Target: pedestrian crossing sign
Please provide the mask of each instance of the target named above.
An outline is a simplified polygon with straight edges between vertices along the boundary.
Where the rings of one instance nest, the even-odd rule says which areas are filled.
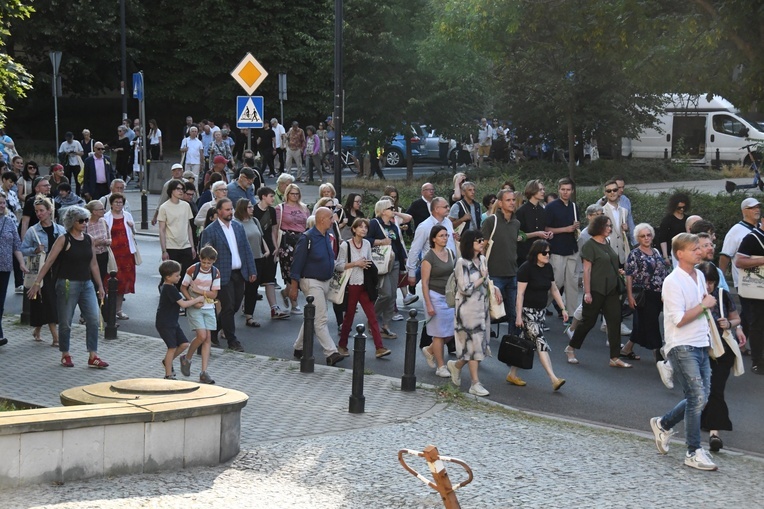
[[[237,96],[236,121],[237,128],[263,128],[264,101],[262,96]]]

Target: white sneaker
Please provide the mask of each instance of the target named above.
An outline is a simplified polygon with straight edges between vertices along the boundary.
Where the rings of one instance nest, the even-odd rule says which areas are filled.
[[[469,388],[469,393],[480,397],[484,397],[489,395],[491,393],[484,388],[480,382],[471,385],[470,390]]]
[[[392,320],[393,321],[400,321],[404,320],[403,314],[397,313],[393,315]]]
[[[458,387],[461,385],[461,374],[460,369],[456,367],[456,361],[450,360],[447,363],[447,368],[451,376],[452,383]]]
[[[607,325],[603,318],[603,320],[600,329],[602,332],[607,333]]]
[[[296,315],[301,315],[303,314],[303,310],[302,309],[299,305],[295,305],[291,310],[291,314]]]
[[[434,356],[431,351],[430,346],[426,346],[421,349],[426,359],[427,363],[429,367],[435,369],[436,367],[436,362]],[[443,365],[442,369],[446,370],[446,374],[445,378],[449,376],[446,368]]]
[[[692,455],[687,451],[684,462],[685,465],[696,469],[708,471],[716,471],[718,468],[713,462],[710,454],[700,447]]]
[[[668,360],[660,361],[656,363],[657,368],[659,372],[660,377],[664,385],[669,389],[673,389],[674,385],[673,380],[673,368]]]
[[[445,366],[440,366],[435,372],[436,376],[443,378],[449,378],[451,375],[448,368]]]
[[[404,305],[408,306],[418,301],[419,300],[419,296],[417,295],[413,295],[413,294],[403,299]]]
[[[620,332],[621,335],[623,336],[627,336],[631,334],[632,332],[632,330],[627,327],[624,323],[621,323]]]
[[[574,333],[575,332],[570,329],[570,326],[567,326],[564,331],[569,340],[572,340]]]
[[[656,446],[661,454],[667,454],[669,451],[670,440],[672,435],[674,434],[672,429],[666,430],[661,426],[661,419],[658,417],[654,417],[650,419],[650,425],[654,435]]]
[[[24,292],[24,287],[25,286],[21,285],[15,288],[15,294],[23,294]]]

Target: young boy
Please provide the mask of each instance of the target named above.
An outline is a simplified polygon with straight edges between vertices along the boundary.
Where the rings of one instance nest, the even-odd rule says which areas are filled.
[[[185,355],[181,357],[181,371],[184,376],[190,376],[191,360],[196,350],[201,346],[201,353],[202,363],[200,377],[200,383],[215,384],[214,380],[209,375],[207,370],[211,346],[211,332],[217,329],[216,320],[215,300],[220,286],[220,273],[213,265],[217,259],[217,252],[211,245],[206,245],[199,251],[199,262],[191,266],[185,273],[181,287],[181,291],[186,298],[190,300],[199,298],[203,300],[203,305],[188,309],[187,316],[191,329],[196,331],[196,336]]]
[[[160,297],[155,323],[156,329],[167,346],[167,352],[162,362],[165,368],[165,379],[175,380],[173,365],[173,360],[184,352],[188,346],[188,341],[178,322],[180,308],[187,308],[203,304],[204,300],[201,296],[195,299],[185,300],[175,285],[180,281],[181,265],[175,261],[169,260],[160,264],[159,271],[162,281],[159,287]]]

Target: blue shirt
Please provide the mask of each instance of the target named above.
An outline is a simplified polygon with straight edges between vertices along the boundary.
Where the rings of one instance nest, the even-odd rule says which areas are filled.
[[[576,204],[569,200],[567,207],[561,199],[557,199],[546,205],[545,210],[545,219],[546,227],[553,228],[560,228],[572,225],[577,217],[580,222],[581,216]],[[552,253],[563,256],[568,256],[578,252],[578,248],[574,233],[555,233],[553,237],[548,241],[550,245]]]
[[[227,197],[231,200],[234,206],[235,207],[239,199],[244,198],[250,201],[254,205],[256,204],[257,200],[255,196],[253,188],[254,186],[250,185],[246,190],[242,189],[238,182],[234,180],[227,185],[228,193]]]
[[[211,130],[209,134],[202,132],[200,136],[203,146],[204,154],[205,158],[209,156],[209,150],[214,138],[214,134]]]
[[[314,279],[322,281],[327,281],[333,277],[335,261],[333,246],[329,231],[322,235],[314,226],[301,236],[295,248],[294,260],[291,267],[290,278],[298,282],[302,278]]]

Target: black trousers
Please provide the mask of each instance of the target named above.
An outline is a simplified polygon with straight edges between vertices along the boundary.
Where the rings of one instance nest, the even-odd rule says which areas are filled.
[[[610,350],[610,358],[618,358],[620,353],[620,328],[622,319],[621,314],[621,300],[617,290],[613,290],[609,295],[605,295],[595,292],[592,293],[592,303],[587,305],[584,301],[582,312],[582,319],[576,328],[573,336],[568,345],[576,349],[580,349],[588,332],[593,328],[597,321],[601,311],[607,323],[608,339]]]
[[[235,322],[234,317],[236,312],[240,307],[244,296],[245,288],[245,281],[240,270],[233,270],[228,283],[222,286],[218,294],[221,306],[221,310],[217,320],[218,330],[223,330],[229,346],[238,343],[235,332]]]
[[[166,249],[170,260],[173,260],[177,262],[181,265],[181,277],[185,274],[188,268],[192,265],[193,261],[192,252],[191,248],[184,249]],[[176,286],[180,290],[181,283],[183,278],[181,278]]]
[[[262,174],[264,178],[267,174],[275,175],[274,153],[270,150],[261,151],[262,161]],[[267,172],[268,168],[270,168],[270,173]]]
[[[279,159],[280,164],[279,168],[279,172],[283,172],[284,171],[285,163],[285,149],[283,148],[280,148],[276,149],[278,159]]]
[[[65,175],[69,181],[72,187],[76,189],[76,195],[81,195],[80,190],[81,186],[77,178],[79,174],[80,170],[80,166],[78,165],[71,166],[67,164],[64,168],[65,172]]]

